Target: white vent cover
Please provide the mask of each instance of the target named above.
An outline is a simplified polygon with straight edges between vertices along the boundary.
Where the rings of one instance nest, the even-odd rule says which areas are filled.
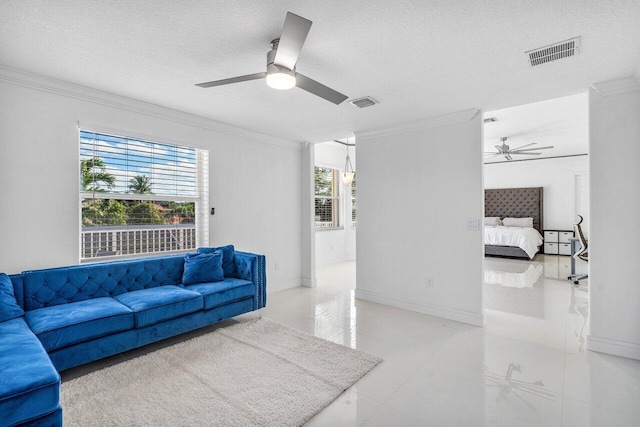
[[[354,105],[360,108],[363,108],[375,105],[375,104],[380,103],[379,102],[372,98],[368,96],[364,97],[349,101],[352,105]]]
[[[531,66],[537,66],[560,59],[576,55],[580,53],[580,37],[576,37],[571,39],[543,47],[525,52],[528,57]]]

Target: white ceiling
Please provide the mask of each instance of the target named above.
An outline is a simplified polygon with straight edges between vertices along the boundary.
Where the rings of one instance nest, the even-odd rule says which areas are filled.
[[[354,132],[392,125],[470,108],[497,109],[584,92],[593,82],[631,76],[640,62],[640,1],[616,0],[502,0],[399,0],[395,2],[380,0],[285,1],[149,0],[122,2],[92,0],[43,1],[3,0],[0,4],[0,66],[36,73],[157,104],[290,140],[318,142],[344,137]],[[345,102],[337,106],[297,88],[287,91],[270,90],[262,80],[206,89],[195,87],[196,83],[264,71],[269,42],[280,34],[287,10],[314,21],[297,66],[298,71],[353,98],[370,95],[382,103],[362,110]],[[582,36],[581,55],[531,69],[523,52],[576,36]]]
[[[513,155],[514,160],[523,160],[582,154],[588,154],[589,125],[588,120],[588,92],[580,94],[498,110],[485,112],[484,119],[494,117],[498,121],[484,124],[484,152],[497,152],[495,145],[501,145],[500,137],[508,137],[506,143],[513,149],[531,143],[537,144],[526,148],[533,148],[553,145],[552,149],[540,150],[541,155],[523,156]],[[491,163],[507,161],[502,155],[485,161]]]

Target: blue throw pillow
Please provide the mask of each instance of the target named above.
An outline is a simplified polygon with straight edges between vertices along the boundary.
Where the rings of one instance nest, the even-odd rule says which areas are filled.
[[[212,253],[217,250],[222,251],[223,257],[223,262],[222,266],[224,273],[224,277],[232,277],[236,269],[234,260],[235,254],[234,245],[226,245],[228,246],[216,247],[208,247],[198,248],[197,253]]]
[[[24,311],[17,303],[14,295],[14,291],[12,283],[9,277],[4,273],[0,273],[0,322],[13,319],[24,315]]]
[[[221,281],[224,279],[224,274],[222,266],[223,255],[221,251],[214,251],[213,253],[207,254],[189,254],[185,256],[184,271],[182,281],[184,285]]]

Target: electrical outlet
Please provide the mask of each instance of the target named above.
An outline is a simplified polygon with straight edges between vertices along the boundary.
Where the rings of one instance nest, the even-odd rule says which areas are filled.
[[[428,278],[427,281],[427,285],[426,283],[427,288],[432,288],[434,287],[434,283],[433,278]]]
[[[278,271],[279,269],[279,264],[277,261],[274,263],[274,267],[275,271]]]

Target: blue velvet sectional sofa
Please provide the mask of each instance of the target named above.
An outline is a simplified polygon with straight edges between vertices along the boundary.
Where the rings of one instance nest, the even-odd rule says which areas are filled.
[[[230,245],[222,248],[200,248],[197,254],[169,256],[29,271],[9,276],[0,273],[0,426],[62,426],[62,409],[59,403],[60,371],[157,341],[264,307],[266,303],[265,256],[237,251]]]

